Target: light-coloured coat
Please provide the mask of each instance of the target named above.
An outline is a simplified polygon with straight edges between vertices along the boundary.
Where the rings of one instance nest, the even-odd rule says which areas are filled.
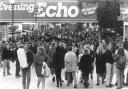
[[[65,63],[66,71],[69,72],[75,72],[77,69],[77,57],[75,53],[71,51],[70,51],[66,53],[65,56]]]

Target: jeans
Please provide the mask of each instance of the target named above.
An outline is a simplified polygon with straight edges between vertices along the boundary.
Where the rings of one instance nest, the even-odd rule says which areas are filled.
[[[107,63],[106,64],[107,71],[106,75],[107,79],[106,77],[106,85],[110,85],[112,81],[113,75],[113,64]]]
[[[22,79],[23,89],[29,89],[30,84],[31,74],[30,68],[26,68],[22,69]],[[27,84],[26,82],[27,79]],[[26,86],[27,86],[27,87],[26,88]]]
[[[122,88],[123,87],[124,75],[124,70],[121,70],[117,68],[117,86],[118,88]]]
[[[19,76],[20,70],[20,64],[17,58],[16,59],[16,76]]]
[[[3,72],[4,75],[7,67],[7,73],[10,73],[10,60],[4,59]]]

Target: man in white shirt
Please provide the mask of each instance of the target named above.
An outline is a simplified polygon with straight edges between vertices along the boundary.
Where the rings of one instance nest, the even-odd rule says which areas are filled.
[[[23,89],[29,89],[30,83],[30,75],[31,77],[30,67],[32,63],[33,59],[33,54],[29,51],[28,46],[28,44],[23,45],[22,43],[19,47],[19,49],[17,51],[18,61],[19,59],[20,64],[22,71],[21,69],[22,73],[22,79]]]

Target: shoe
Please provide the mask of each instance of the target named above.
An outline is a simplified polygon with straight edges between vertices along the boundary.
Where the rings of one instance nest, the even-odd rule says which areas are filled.
[[[93,76],[91,74],[91,79],[93,79]]]
[[[52,81],[55,82],[55,77],[53,77]]]
[[[123,85],[125,86],[126,85],[123,81]]]
[[[77,88],[77,85],[75,85],[74,88]]]
[[[106,87],[111,87],[108,85],[106,85]]]
[[[69,84],[65,85],[68,86],[69,86]]]
[[[108,86],[113,87],[113,85],[111,84]]]
[[[23,77],[20,75],[16,75],[16,77]]]
[[[62,86],[62,83],[60,83],[60,86]]]
[[[4,76],[6,76],[4,72],[3,75]]]
[[[55,86],[59,88],[59,85]]]
[[[7,73],[7,75],[11,75],[11,73]]]
[[[106,86],[106,87],[110,87],[110,88],[114,86],[111,84],[107,85]]]
[[[97,86],[101,84],[97,83],[96,86],[97,84]]]
[[[116,81],[115,86],[117,86],[117,82]]]
[[[64,80],[61,80],[61,82],[64,82]]]

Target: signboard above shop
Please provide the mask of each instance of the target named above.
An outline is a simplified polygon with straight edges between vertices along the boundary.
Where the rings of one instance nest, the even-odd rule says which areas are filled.
[[[73,0],[75,1],[70,2],[66,1],[64,2],[60,2],[56,1],[52,2],[36,2],[38,3],[32,2],[16,2],[16,4],[14,4],[14,21],[17,22],[33,22],[35,21],[42,22],[46,21],[51,22],[77,22],[94,21],[92,22],[96,21],[96,13],[95,13],[97,6],[98,8],[98,3],[92,4],[93,3],[88,4],[84,3],[85,4],[83,8],[81,8],[80,10],[78,1]],[[5,22],[10,22],[12,18],[12,6],[6,2],[0,2],[0,21]]]

